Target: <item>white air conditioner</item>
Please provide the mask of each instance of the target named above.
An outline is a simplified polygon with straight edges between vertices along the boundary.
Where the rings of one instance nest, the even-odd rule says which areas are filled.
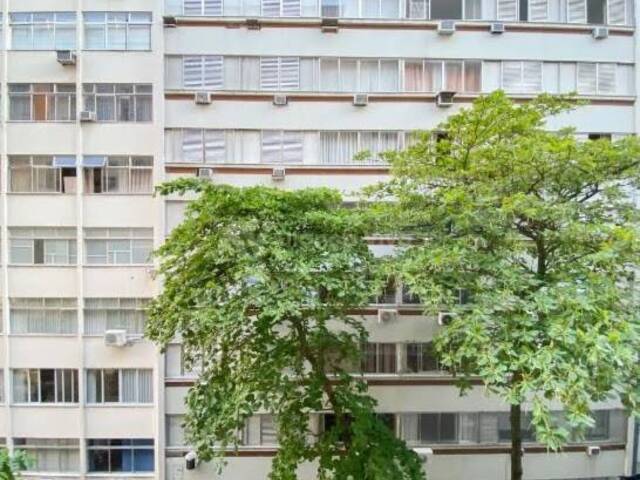
[[[378,309],[378,323],[386,323],[395,321],[398,317],[398,310],[394,309]]]
[[[261,28],[260,22],[258,18],[247,18],[245,22],[246,25],[248,30],[260,30]]]
[[[436,96],[436,106],[444,108],[449,107],[453,105],[453,100],[456,92],[450,91],[439,91]]]
[[[80,122],[95,122],[96,120],[96,113],[92,111],[81,111],[79,117]]]
[[[443,35],[452,35],[456,30],[456,22],[453,20],[441,20],[438,24],[438,29],[437,27],[438,34]]]
[[[126,330],[120,329],[114,329],[112,330],[106,330],[104,336],[104,342],[106,346],[111,347],[125,347],[128,343],[127,334]]]
[[[586,454],[589,456],[595,456],[599,455],[601,451],[601,446],[591,445],[586,447]]]
[[[607,27],[597,26],[599,27],[594,27],[592,31],[592,35],[594,39],[604,39],[608,37],[609,35],[609,30]]]
[[[214,175],[214,169],[212,168],[198,168],[197,175],[200,179],[201,178],[208,180],[212,180],[212,179]]]
[[[272,180],[277,181],[282,181],[285,179],[286,175],[286,171],[285,167],[274,167],[272,170]]]
[[[321,20],[321,31],[324,33],[337,33],[339,28],[338,18],[332,17],[323,17]]]
[[[439,312],[438,315],[438,325],[443,326],[450,324],[453,318],[454,314],[450,312]]]
[[[274,95],[273,100],[273,105],[278,106],[286,106],[288,103],[288,97],[285,95]]]
[[[432,448],[424,447],[419,447],[413,449],[422,463],[427,463],[428,459],[428,457],[433,455],[433,450]]]
[[[358,107],[367,106],[368,104],[368,95],[366,94],[355,94],[353,97],[353,105]]]
[[[506,30],[505,24],[501,22],[492,22],[490,25],[490,33],[495,34],[501,34],[505,32]]]
[[[208,105],[212,103],[212,101],[210,93],[206,92],[196,92],[194,95],[194,100],[195,104],[200,105]]]
[[[57,62],[64,66],[72,65],[76,65],[76,53],[71,50],[56,50],[56,56]]]

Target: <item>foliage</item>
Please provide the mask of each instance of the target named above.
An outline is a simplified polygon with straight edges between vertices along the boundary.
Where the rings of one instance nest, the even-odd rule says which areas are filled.
[[[572,129],[552,132],[544,128],[548,117],[568,112],[575,104],[572,99],[543,96],[529,103],[515,104],[499,91],[450,116],[435,132],[422,132],[410,148],[389,157],[392,164],[392,181],[377,190],[377,195],[398,200],[379,204],[378,212],[394,230],[414,239],[405,246],[397,267],[405,283],[427,303],[429,312],[453,311],[453,321],[439,333],[436,343],[443,364],[457,376],[464,391],[471,377],[480,376],[489,390],[513,406],[531,402],[533,424],[539,441],[557,450],[574,434],[593,425],[590,403],[618,396],[629,410],[638,414],[640,397],[640,327],[633,278],[639,261],[639,213],[631,192],[639,186],[640,142],[631,137],[615,141],[578,141]],[[566,418],[560,421],[549,413],[552,400],[562,404]],[[471,300],[464,305],[456,301],[454,291],[465,288]]]
[[[188,412],[185,423],[188,439],[203,461],[216,460],[220,466],[224,451],[239,447],[239,435],[249,417],[263,411],[274,415],[279,445],[270,476],[275,480],[293,480],[301,463],[317,461],[318,479],[409,480],[424,478],[418,458],[380,422],[374,413],[375,401],[366,394],[366,386],[360,378],[349,375],[343,365],[359,360],[359,346],[367,337],[361,321],[347,313],[365,303],[377,284],[373,258],[364,239],[369,224],[355,211],[343,208],[340,195],[328,189],[313,189],[290,192],[263,187],[237,188],[184,179],[161,186],[161,194],[180,194],[195,191],[198,197],[188,205],[185,221],[175,229],[157,253],[164,282],[163,293],[152,303],[146,335],[164,347],[177,335],[182,340],[186,365],[197,369],[198,379],[187,395]],[[336,426],[322,433],[311,427],[310,418],[319,411],[335,412]]]
[[[20,472],[27,469],[31,463],[31,459],[24,451],[18,450],[11,456],[7,449],[0,449],[0,480],[14,480],[20,477]]]

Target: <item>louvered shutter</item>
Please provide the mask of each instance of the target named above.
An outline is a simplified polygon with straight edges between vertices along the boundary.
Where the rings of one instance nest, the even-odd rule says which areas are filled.
[[[300,86],[300,64],[299,57],[280,57],[279,84],[279,90],[299,90]]]
[[[203,132],[199,129],[185,129],[182,133],[182,161],[190,163],[200,163],[203,159]]]
[[[529,20],[533,22],[543,22],[548,20],[548,0],[529,0]]]
[[[266,130],[262,132],[262,142],[261,146],[262,162],[265,163],[277,163],[281,162],[282,136],[282,132],[280,131]]]
[[[260,86],[261,90],[277,90],[278,86],[278,67],[279,61],[278,57],[260,57]]]
[[[282,0],[282,16],[287,17],[297,17],[301,16],[301,5],[300,0]]]
[[[223,13],[223,0],[204,0],[204,15],[213,16],[221,16]]]
[[[497,16],[498,20],[507,21],[517,21],[518,17],[517,0],[499,0],[497,5],[498,9]]]
[[[597,65],[597,94],[607,94],[611,95],[616,93],[616,64],[610,63],[601,63]]]
[[[595,94],[597,91],[597,75],[596,77],[597,67],[595,63],[578,63],[577,68],[577,91],[581,94]]]
[[[203,69],[204,57],[200,56],[183,56],[183,88],[199,88],[203,86]]]
[[[262,0],[262,15],[268,17],[278,17],[281,15],[280,6],[280,0]]]
[[[587,19],[587,15],[586,0],[567,0],[567,21],[570,23],[586,23]]]
[[[542,62],[523,62],[522,88],[522,92],[533,93],[542,91]]]
[[[207,163],[224,163],[226,159],[225,152],[225,130],[206,130],[204,133],[204,154],[205,156],[204,161]]]
[[[298,131],[284,131],[282,138],[282,159],[283,163],[301,163],[303,159],[303,133]]]
[[[615,25],[622,25],[626,24],[626,0],[608,0],[607,9],[608,7],[608,24]]]
[[[205,56],[203,62],[203,67],[204,71],[203,76],[203,86],[213,89],[223,89],[223,56]]]
[[[522,62],[502,62],[502,88],[507,92],[518,92],[520,89],[522,77]]]
[[[183,11],[184,15],[191,16],[201,16],[203,13],[202,6],[203,8],[202,1],[204,0],[183,0]]]

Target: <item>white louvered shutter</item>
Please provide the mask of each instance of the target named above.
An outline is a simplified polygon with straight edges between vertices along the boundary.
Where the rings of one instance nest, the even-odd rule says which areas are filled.
[[[261,146],[262,162],[265,163],[277,163],[281,162],[281,154],[282,132],[280,131],[266,130],[262,132],[262,142]]]
[[[204,135],[204,159],[205,163],[223,163],[226,161],[225,148],[225,130],[205,130]]]
[[[517,21],[518,17],[517,0],[498,0],[497,8],[498,8],[497,16],[498,20],[507,21]]]
[[[191,16],[201,16],[203,13],[203,8],[202,0],[184,0],[183,7],[183,11],[184,15]]]
[[[278,57],[260,57],[260,86],[261,90],[278,90],[278,69],[279,61]]]
[[[608,0],[607,4],[608,12],[608,24],[615,25],[622,25],[626,24],[626,0]]]
[[[616,64],[612,63],[601,63],[597,65],[597,93],[599,94],[612,95],[616,93]]]
[[[268,17],[278,17],[281,15],[280,4],[280,0],[262,0],[262,15]]]
[[[224,85],[223,60],[223,56],[206,56],[203,60],[203,86],[212,89],[222,89]]]
[[[198,88],[203,86],[204,57],[200,56],[183,56],[183,88]]]
[[[507,61],[502,63],[502,89],[508,92],[516,92],[520,91],[522,78],[522,62],[511,62]]]
[[[302,163],[303,159],[303,133],[298,131],[284,131],[282,138],[282,159],[283,163]]]
[[[543,22],[548,20],[548,0],[529,0],[529,20],[533,22]]]
[[[526,93],[534,93],[542,91],[542,62],[523,62],[522,91]]]
[[[299,57],[280,57],[279,82],[279,90],[299,90],[300,86],[300,61]]]
[[[204,0],[204,15],[211,16],[221,16],[223,13],[223,0]]]
[[[301,5],[300,0],[282,0],[282,17],[301,17]]]
[[[577,90],[579,94],[595,94],[597,91],[597,67],[595,63],[578,63],[577,68]]]
[[[189,163],[201,163],[203,160],[203,131],[199,129],[185,129],[182,133],[182,157],[181,161]]]
[[[567,21],[570,23],[587,23],[587,15],[586,0],[567,0]]]

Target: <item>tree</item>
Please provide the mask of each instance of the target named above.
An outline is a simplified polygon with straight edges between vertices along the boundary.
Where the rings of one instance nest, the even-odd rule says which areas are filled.
[[[160,187],[161,194],[181,194],[194,190],[198,197],[187,207],[186,218],[156,252],[164,282],[163,292],[150,307],[147,335],[163,347],[176,336],[181,337],[185,364],[198,370],[198,379],[187,395],[186,435],[202,461],[215,460],[220,467],[225,450],[237,448],[247,418],[262,411],[274,415],[279,446],[269,477],[275,480],[295,480],[297,467],[304,462],[317,462],[318,479],[416,480],[424,477],[419,459],[374,414],[375,401],[366,394],[366,385],[360,378],[350,375],[345,365],[359,360],[359,346],[367,337],[361,322],[347,313],[365,303],[377,282],[373,258],[364,239],[368,226],[355,211],[343,208],[340,195],[324,188],[290,192],[263,187],[237,188],[183,179]],[[333,412],[334,426],[319,432],[310,427],[310,416],[323,411]]]
[[[531,407],[531,422],[539,441],[555,451],[593,425],[590,404],[607,398],[618,397],[631,412],[638,415],[640,395],[640,325],[632,280],[640,259],[639,215],[632,196],[639,183],[640,145],[637,139],[578,141],[572,129],[553,132],[544,129],[546,118],[569,111],[575,104],[571,99],[545,96],[517,106],[499,91],[450,116],[435,132],[423,132],[407,150],[391,155],[392,179],[376,194],[395,197],[396,202],[379,206],[379,212],[393,219],[394,231],[411,237],[396,263],[404,282],[427,303],[428,312],[451,311],[451,322],[437,335],[436,346],[443,364],[459,379],[463,393],[472,377],[480,377],[488,389],[510,404],[512,480],[522,479],[522,403]],[[560,418],[551,412],[551,402],[560,402],[564,413]],[[460,303],[459,288],[469,301]]]
[[[31,462],[30,458],[24,451],[18,450],[12,456],[7,449],[0,449],[0,480],[14,480],[20,477],[20,472],[28,468]]]

